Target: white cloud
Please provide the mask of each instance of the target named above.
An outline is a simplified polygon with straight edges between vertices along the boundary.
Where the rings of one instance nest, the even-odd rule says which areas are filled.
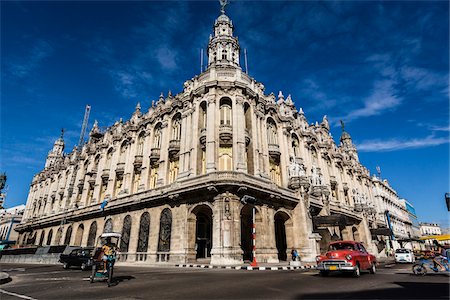
[[[31,48],[28,54],[23,56],[15,62],[11,62],[8,67],[10,74],[18,78],[23,78],[27,76],[31,72],[35,69],[48,57],[54,52],[54,49],[46,40],[38,39]]]
[[[379,115],[389,110],[393,110],[397,107],[402,103],[402,99],[397,95],[394,86],[394,81],[390,80],[383,80],[375,82],[372,94],[367,97],[364,101],[364,106],[351,111],[346,115],[337,119],[342,119],[348,121],[354,120],[363,117],[368,117],[372,116]]]
[[[157,49],[155,54],[158,61],[162,67],[164,69],[169,70],[173,70],[177,68],[176,58],[177,56],[177,52],[173,49],[170,48],[166,46],[162,46]]]
[[[420,139],[411,139],[407,140],[405,139],[375,140],[371,140],[365,141],[357,145],[357,149],[362,152],[372,152],[393,151],[407,149],[422,148],[436,146],[449,143],[449,137],[441,137],[430,136]]]
[[[448,90],[448,74],[441,74],[434,72],[421,68],[409,66],[404,66],[401,70],[401,74],[405,80],[417,90],[424,90],[426,91],[432,89],[443,89]]]

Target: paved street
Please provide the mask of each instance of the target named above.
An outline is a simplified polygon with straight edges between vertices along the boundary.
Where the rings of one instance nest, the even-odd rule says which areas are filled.
[[[0,296],[1,300],[21,299],[334,299],[338,298],[357,299],[449,299],[449,276],[440,274],[431,274],[424,277],[411,276],[410,265],[395,265],[390,268],[380,268],[375,276],[364,272],[359,279],[348,276],[332,276],[325,278],[318,276],[316,271],[254,271],[210,269],[134,267],[117,266],[115,274],[117,281],[115,286],[109,288],[102,282],[91,284],[87,280],[90,273],[76,269],[64,270],[58,265],[22,265],[2,264],[0,270],[11,274],[12,281],[0,286]]]

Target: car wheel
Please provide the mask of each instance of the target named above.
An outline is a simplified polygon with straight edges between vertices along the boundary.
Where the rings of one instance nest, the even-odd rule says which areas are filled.
[[[86,271],[87,270],[87,266],[86,263],[82,263],[81,266],[81,270]]]
[[[328,271],[320,271],[319,275],[320,273],[320,276],[326,277],[330,274],[329,273]]]
[[[369,270],[371,274],[376,274],[376,266],[374,262],[371,266],[371,268]]]
[[[353,276],[356,277],[360,277],[361,273],[360,272],[360,268],[359,264],[356,264],[356,268],[353,273]]]
[[[63,268],[65,269],[69,269],[70,267],[71,266],[67,263],[63,263]]]

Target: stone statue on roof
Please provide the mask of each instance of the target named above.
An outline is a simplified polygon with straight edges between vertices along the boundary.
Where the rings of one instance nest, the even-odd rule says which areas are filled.
[[[226,4],[227,6],[229,4],[229,0],[219,0],[221,7],[221,13],[224,14],[225,14],[225,10]]]

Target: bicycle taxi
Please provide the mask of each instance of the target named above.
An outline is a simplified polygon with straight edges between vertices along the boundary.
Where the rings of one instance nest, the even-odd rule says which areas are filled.
[[[98,243],[100,244],[98,250],[94,255],[92,265],[92,273],[90,277],[90,282],[92,283],[96,281],[107,281],[108,287],[112,285],[113,280],[114,266],[116,258],[116,252],[120,241],[121,235],[120,233],[112,232],[107,233],[103,233],[100,237]]]

